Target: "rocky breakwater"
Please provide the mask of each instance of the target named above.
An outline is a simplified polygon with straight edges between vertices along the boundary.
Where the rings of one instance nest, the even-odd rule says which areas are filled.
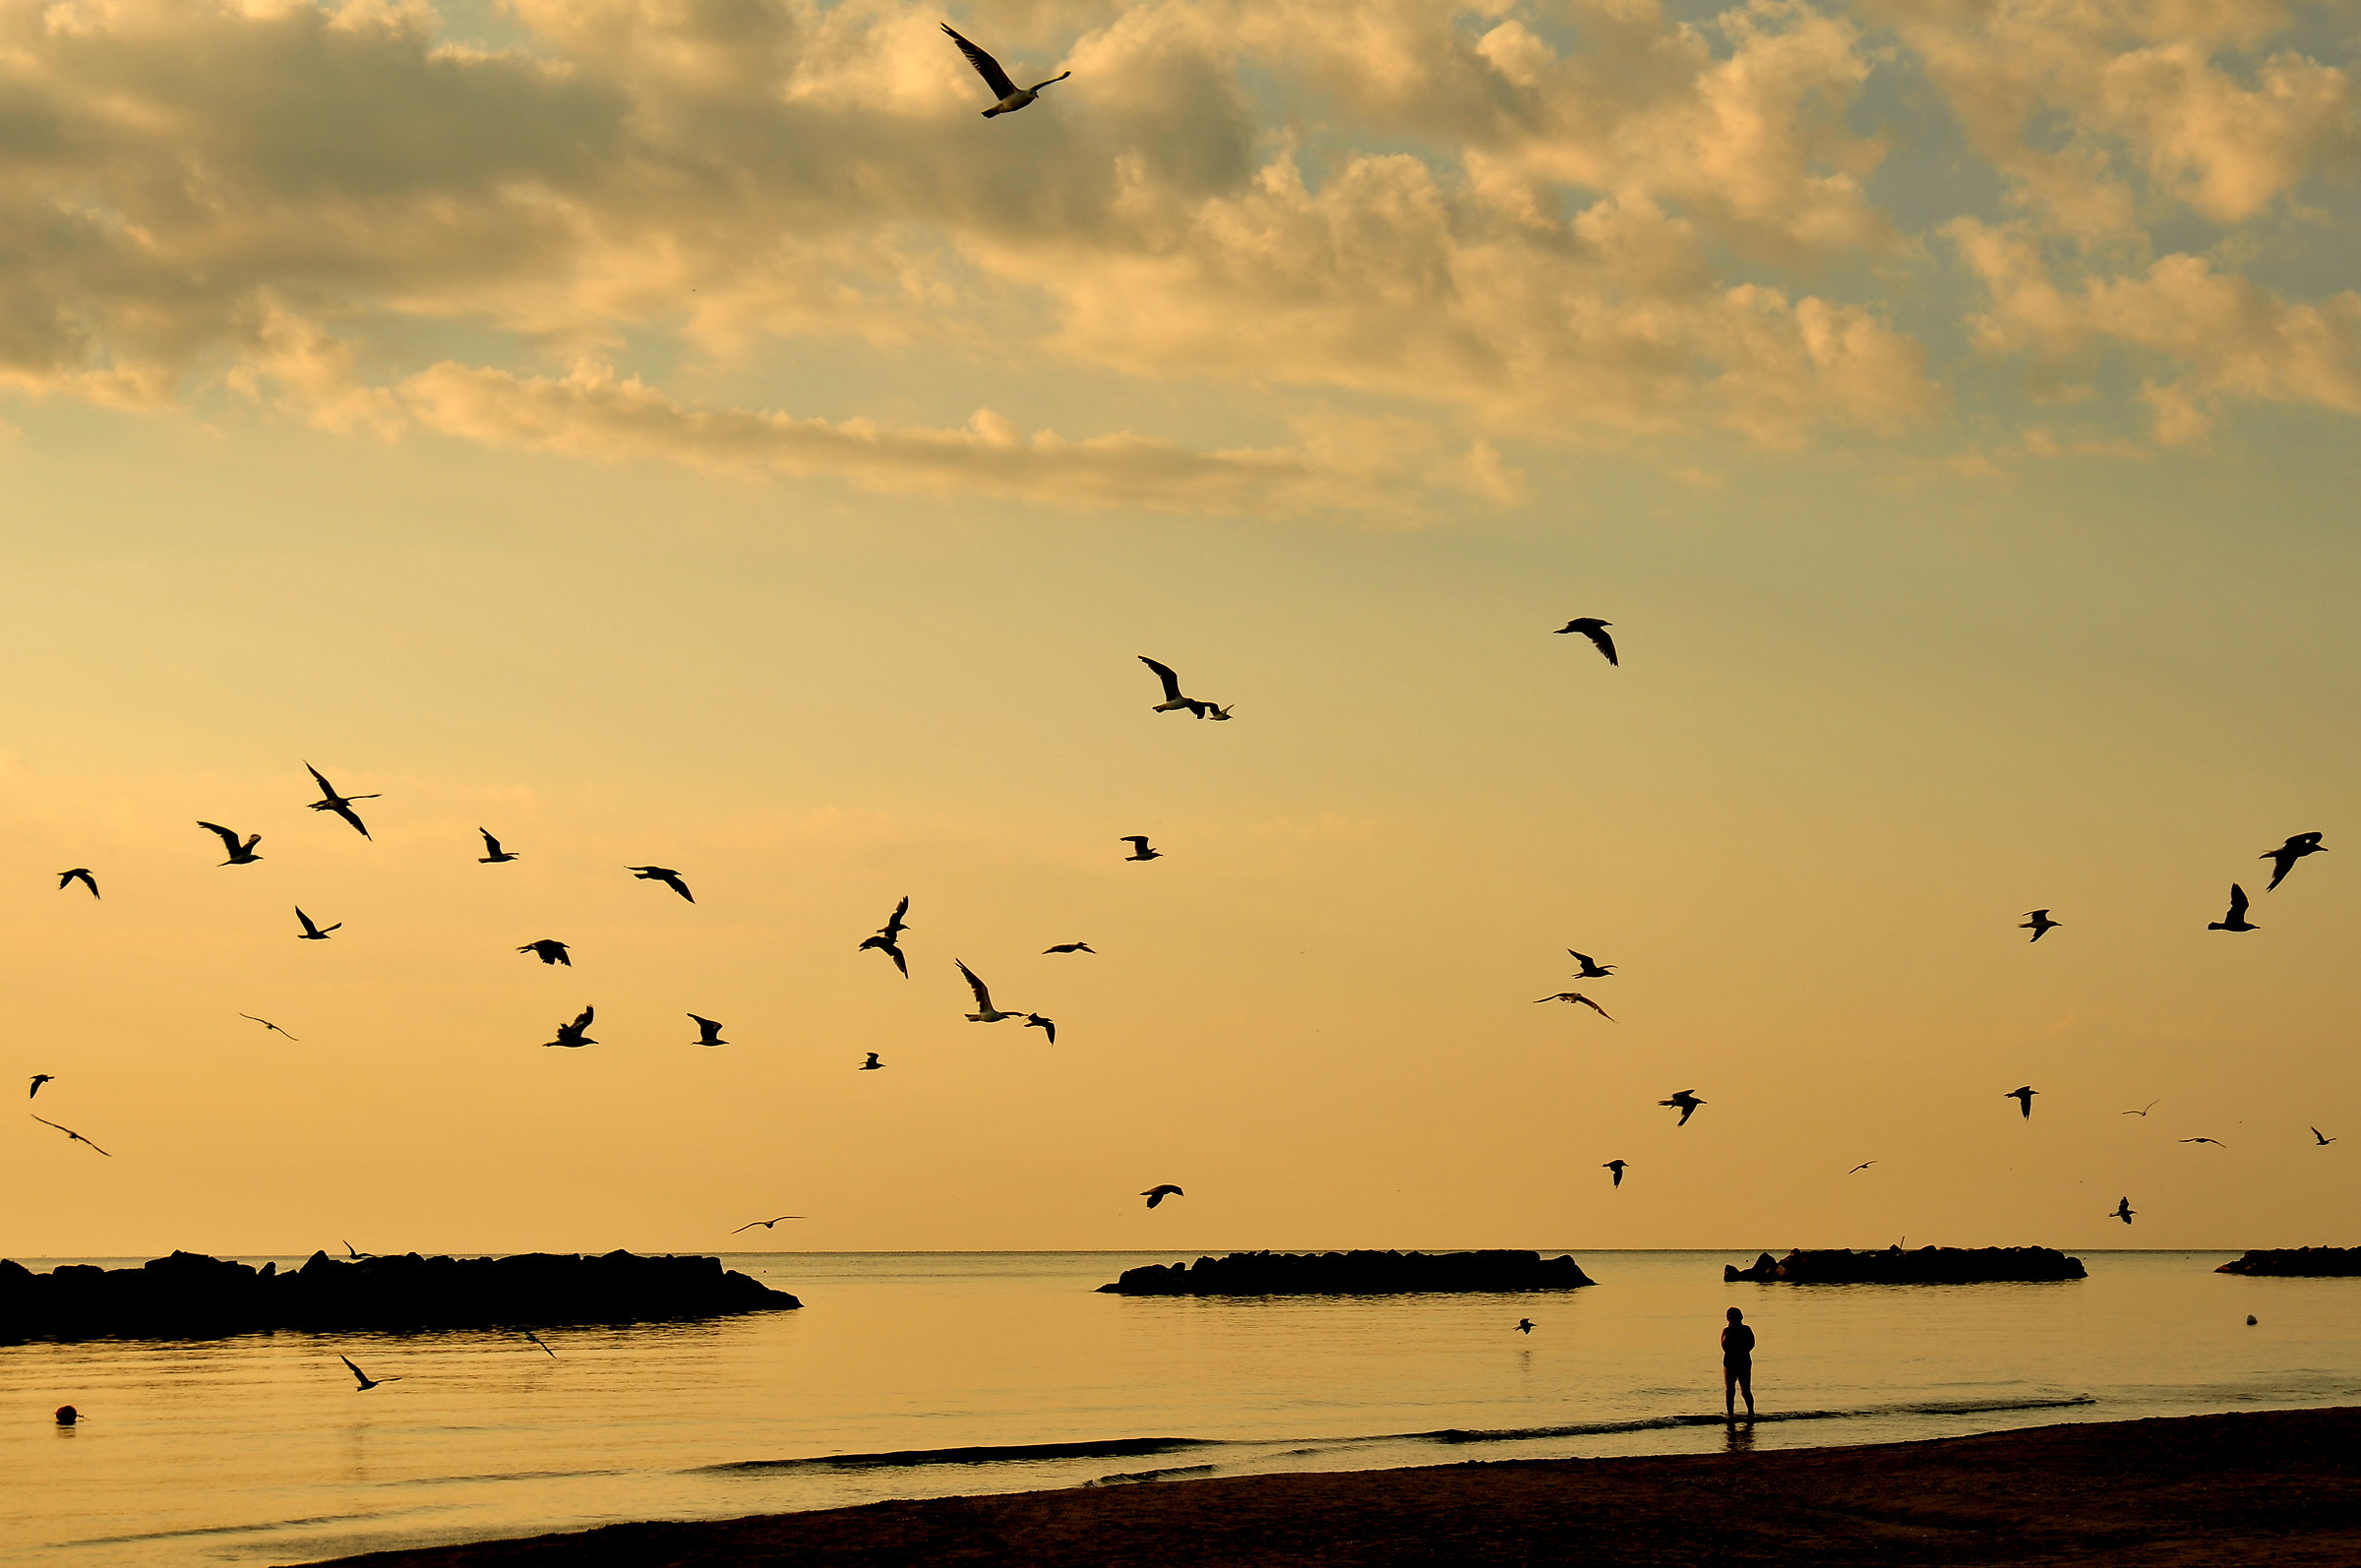
[[[1369,1250],[1308,1254],[1247,1252],[1196,1259],[1193,1264],[1153,1265],[1125,1270],[1117,1281],[1098,1288],[1103,1293],[1143,1296],[1381,1295],[1385,1294],[1537,1292],[1579,1288],[1595,1284],[1569,1255],[1546,1259],[1535,1251],[1498,1249],[1435,1254]]]
[[[637,1255],[620,1250],[597,1256],[538,1254],[465,1258],[404,1254],[337,1261],[319,1251],[299,1268],[282,1271],[180,1251],[134,1268],[110,1270],[71,1264],[41,1274],[0,1259],[0,1340],[118,1335],[194,1337],[284,1328],[314,1330],[444,1328],[503,1324],[540,1325],[694,1318],[801,1306],[797,1298],[723,1268],[715,1257]]]
[[[2361,1277],[2361,1248],[2324,1247],[2287,1249],[2251,1249],[2239,1258],[2218,1267],[2215,1272],[2243,1275],[2286,1277]]]
[[[1929,1246],[1907,1251],[1896,1246],[1880,1251],[1854,1251],[1847,1249],[1792,1250],[1782,1260],[1762,1252],[1751,1267],[1725,1266],[1725,1282],[1822,1284],[1944,1284],[2069,1281],[2087,1278],[2082,1260],[2045,1247],[1954,1248]]]

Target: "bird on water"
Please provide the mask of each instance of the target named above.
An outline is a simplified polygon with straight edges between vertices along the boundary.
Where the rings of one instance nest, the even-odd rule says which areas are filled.
[[[2249,899],[2239,884],[2233,883],[2230,890],[2229,909],[2222,920],[2209,924],[2208,930],[2243,933],[2261,929],[2246,920],[2246,913],[2249,907]]]
[[[523,945],[515,950],[519,953],[537,957],[547,966],[565,965],[572,968],[569,943],[553,938],[541,938]]]
[[[1678,1108],[1680,1115],[1675,1126],[1684,1126],[1696,1110],[1706,1103],[1695,1096],[1693,1090],[1683,1089],[1659,1104],[1667,1108]]]
[[[76,880],[83,882],[91,896],[96,899],[101,895],[92,874],[88,868],[78,867],[57,874],[59,890],[64,890]]]
[[[898,944],[899,935],[907,927],[904,919],[909,907],[910,899],[906,894],[900,900],[887,922],[874,935],[858,944],[856,951],[877,949],[886,954],[906,979],[909,975],[906,959]]]
[[[2004,1098],[2013,1098],[2019,1101],[2022,1117],[2029,1119],[2031,1098],[2039,1092],[2028,1086],[2022,1086],[2017,1089],[2004,1093]]]
[[[571,1023],[561,1023],[557,1028],[557,1038],[545,1044],[545,1048],[558,1048],[575,1049],[598,1043],[585,1033],[594,1017],[594,1007],[586,1005]]]
[[[1065,72],[1028,88],[1018,88],[993,56],[945,24],[941,24],[941,30],[950,37],[996,96],[997,100],[992,107],[981,111],[985,118],[1016,111],[1033,103],[1046,87],[1067,79],[1072,73]]]
[[[668,886],[686,900],[695,903],[694,897],[678,872],[671,869],[657,866],[627,867],[636,878],[660,882]]]
[[[303,929],[296,939],[315,940],[329,939],[329,935],[341,927],[341,921],[323,928],[317,925],[300,907],[296,905],[295,912]]]
[[[1146,1200],[1146,1208],[1153,1209],[1158,1207],[1166,1197],[1185,1195],[1181,1187],[1169,1183],[1162,1183],[1140,1193]]]
[[[236,832],[218,824],[201,820],[196,825],[219,836],[229,857],[219,865],[223,866],[251,864],[263,858],[254,852],[261,837],[259,833],[246,835],[242,841]]]
[[[1535,1005],[1553,1001],[1584,1005],[1590,1008],[1608,1021],[1614,1021],[1597,1002],[1582,994],[1569,992],[1536,999]]]
[[[306,762],[305,766],[322,792],[323,799],[309,805],[308,809],[318,812],[330,812],[342,818],[365,838],[371,837],[365,824],[351,807],[356,800],[382,798],[375,794],[348,796],[340,795],[319,770]]]
[[[1125,857],[1124,860],[1143,862],[1161,858],[1162,852],[1150,847],[1148,837],[1144,835],[1126,835],[1118,840],[1134,846],[1133,853]]]
[[[111,1154],[80,1133],[34,1114],[32,1118],[64,1133],[72,1141],[83,1143],[97,1153],[111,1158]]]
[[[965,1015],[969,1022],[996,1023],[1009,1018],[1024,1017],[1025,1013],[999,1009],[994,1005],[987,985],[962,961],[954,960],[956,966],[965,978],[973,993],[978,1010]]]
[[[371,1378],[347,1357],[339,1356],[339,1358],[357,1380],[357,1391],[366,1391],[386,1383],[402,1380],[399,1376]]]
[[[1552,634],[1579,633],[1592,642],[1611,666],[1620,666],[1613,641],[1604,629],[1613,624],[1600,619],[1587,617],[1571,620]]]
[[[479,826],[478,830],[483,842],[486,853],[477,859],[479,864],[495,864],[512,862],[519,857],[516,853],[504,850],[499,839]]]
[[[2038,941],[2046,933],[2062,924],[2051,919],[2049,910],[2044,908],[2027,912],[2028,918],[2017,929],[2026,929],[2033,932],[2030,941]]]
[[[2296,834],[2290,837],[2277,849],[2266,852],[2256,858],[2272,862],[2274,870],[2265,891],[2275,889],[2291,871],[2298,860],[2313,854],[2326,852],[2321,842],[2324,834],[2316,831]]]

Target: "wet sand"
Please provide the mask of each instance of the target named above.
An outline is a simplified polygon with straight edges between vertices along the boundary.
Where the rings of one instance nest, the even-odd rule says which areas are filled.
[[[942,1565],[1339,1568],[1368,1564],[1582,1565],[1586,1568],[1722,1568],[1730,1565],[1911,1568],[1915,1565],[2107,1565],[2111,1568],[2299,1568],[2361,1565],[2361,1409],[2344,1408],[2050,1426],[1982,1436],[1889,1445],[1599,1460],[1510,1461],[1417,1469],[1199,1479],[908,1502],[713,1522],[625,1525],[578,1534],[336,1559],[373,1568],[727,1568]]]

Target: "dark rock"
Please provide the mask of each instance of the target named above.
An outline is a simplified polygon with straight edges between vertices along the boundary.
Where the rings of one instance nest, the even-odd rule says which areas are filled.
[[[1929,1246],[1907,1252],[1897,1246],[1880,1251],[1825,1250],[1792,1250],[1782,1260],[1762,1252],[1751,1267],[1725,1266],[1725,1282],[1823,1284],[1932,1284],[2051,1282],[2084,1279],[2087,1273],[2081,1260],[2045,1247],[1950,1248]]]
[[[43,1275],[0,1259],[0,1341],[33,1337],[80,1338],[105,1335],[205,1336],[281,1328],[333,1330],[591,1323],[701,1317],[801,1306],[798,1298],[722,1268],[715,1257],[641,1256],[622,1251],[594,1257],[542,1254],[466,1258],[410,1254],[339,1262],[318,1251],[299,1269],[283,1273],[178,1250],[132,1270],[68,1264]]]
[[[1401,1294],[1438,1292],[1525,1292],[1571,1289],[1595,1284],[1569,1255],[1544,1260],[1536,1251],[1490,1250],[1438,1254],[1368,1250],[1315,1254],[1287,1254],[1259,1251],[1199,1258],[1192,1264],[1152,1265],[1123,1271],[1118,1281],[1099,1288],[1100,1292],[1128,1295],[1221,1295]]]
[[[2219,1266],[2215,1272],[2245,1275],[2290,1277],[2361,1277],[2361,1248],[2323,1247],[2288,1249],[2251,1249],[2239,1258]]]

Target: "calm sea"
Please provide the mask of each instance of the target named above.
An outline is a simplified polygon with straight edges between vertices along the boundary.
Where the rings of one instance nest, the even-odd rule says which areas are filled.
[[[547,1332],[555,1359],[510,1333],[261,1334],[202,1342],[119,1341],[0,1346],[0,1561],[29,1565],[268,1564],[639,1519],[724,1517],[921,1496],[1069,1486],[1112,1478],[1722,1449],[1717,1335],[1725,1305],[1740,1304],[1758,1329],[1759,1448],[1920,1438],[2062,1421],[2361,1402],[2361,1281],[2252,1280],[2212,1273],[2222,1253],[2087,1253],[2088,1281],[2053,1285],[1800,1288],[1722,1284],[1726,1252],[1576,1252],[1599,1287],[1562,1295],[1240,1300],[1118,1297],[1093,1292],[1124,1267],[1176,1254],[761,1254],[725,1260],[804,1298],[805,1309],[703,1324]],[[336,1358],[341,1352],[390,1384],[361,1394]],[[49,1412],[70,1401],[87,1414],[80,1428],[56,1429]]]

